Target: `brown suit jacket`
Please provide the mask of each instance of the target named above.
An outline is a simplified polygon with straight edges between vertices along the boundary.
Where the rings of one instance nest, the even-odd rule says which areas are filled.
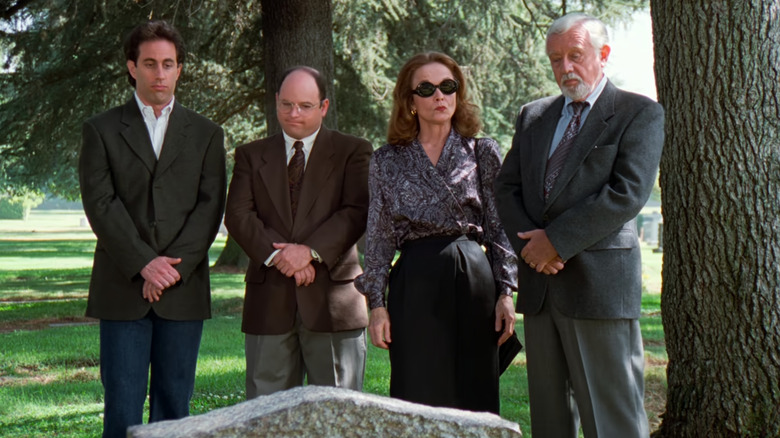
[[[327,129],[323,126],[317,136],[306,166],[296,218],[292,217],[290,203],[285,144],[282,133],[238,147],[235,153],[235,165],[227,202],[225,223],[231,235],[250,257],[250,263],[247,272],[242,331],[253,335],[270,335],[290,332],[298,312],[305,327],[313,331],[332,332],[364,328],[368,323],[365,297],[356,290],[353,284],[354,278],[362,272],[355,244],[365,231],[368,205],[368,169],[372,148],[368,141]],[[273,242],[301,243],[313,248],[323,258],[323,263],[312,262],[316,270],[315,282],[308,286],[297,287],[294,279],[283,275],[274,267],[267,267],[264,263],[274,250]]]
[[[222,129],[218,125],[175,102],[169,121],[159,160],[155,157],[151,141],[136,100],[132,98],[128,103],[93,117],[83,124],[83,142],[79,165],[79,177],[83,205],[91,226],[97,237],[87,310],[87,316],[110,320],[133,320],[143,318],[151,308],[161,317],[173,320],[202,320],[210,317],[210,294],[208,250],[217,233],[225,202],[226,176]],[[182,280],[164,292],[160,301],[151,304],[142,297],[143,280],[140,270],[158,255],[181,258],[182,262],[175,266]]]

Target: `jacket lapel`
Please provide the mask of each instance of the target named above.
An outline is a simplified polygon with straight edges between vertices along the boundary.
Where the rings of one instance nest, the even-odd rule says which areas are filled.
[[[291,204],[289,192],[289,184],[287,174],[287,159],[285,144],[282,134],[277,134],[271,139],[269,144],[263,150],[259,172],[259,176],[263,181],[267,190],[274,207],[288,230],[291,230],[293,222],[291,210]]]
[[[298,206],[295,219],[293,223],[293,234],[295,233],[295,229],[299,228],[302,221],[308,214],[320,193],[326,185],[334,167],[334,157],[338,147],[332,143],[331,132],[322,125],[317,136],[308,159],[304,174]]]
[[[528,154],[527,161],[531,164],[523,169],[528,169],[529,177],[539,202],[544,203],[544,182],[548,158],[554,134],[563,109],[564,100],[563,96],[558,97],[541,113],[539,123],[533,123],[528,144],[534,146],[528,149]]]
[[[127,126],[119,133],[122,137],[151,173],[153,173],[157,162],[148,132],[139,108],[134,97],[124,106],[121,121]]]
[[[615,114],[614,107],[614,100],[616,88],[608,81],[604,89],[589,113],[585,122],[576,138],[562,169],[550,194],[548,201],[549,206],[566,187],[592,149],[597,145],[598,140],[609,125],[608,120]]]
[[[184,109],[178,102],[174,102],[174,107],[170,115],[159,159],[157,163],[156,175],[162,174],[173,162],[176,158],[178,154],[182,152],[187,144],[187,140],[190,122],[189,118]]]

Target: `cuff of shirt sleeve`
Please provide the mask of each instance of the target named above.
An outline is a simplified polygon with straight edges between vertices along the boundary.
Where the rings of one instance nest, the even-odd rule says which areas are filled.
[[[383,294],[377,293],[373,294],[368,295],[369,308],[371,310],[375,309],[373,308],[385,307],[384,297]]]
[[[271,267],[274,266],[273,260],[276,255],[282,250],[278,249],[271,253],[271,255],[264,261],[265,266]]]

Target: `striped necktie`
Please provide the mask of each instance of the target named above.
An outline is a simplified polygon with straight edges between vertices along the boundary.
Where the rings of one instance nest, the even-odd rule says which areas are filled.
[[[580,129],[580,123],[582,111],[589,104],[586,102],[570,102],[573,112],[572,117],[557,147],[548,160],[545,174],[544,187],[544,198],[547,200],[556,180],[560,173],[573,144]]]

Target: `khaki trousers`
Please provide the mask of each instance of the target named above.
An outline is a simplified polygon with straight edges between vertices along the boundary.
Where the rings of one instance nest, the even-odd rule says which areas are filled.
[[[305,328],[298,315],[293,331],[280,335],[245,335],[246,365],[246,394],[248,399],[303,385],[305,380],[309,385],[333,386],[362,391],[367,349],[365,334],[365,329],[361,329],[339,332],[314,332]]]

